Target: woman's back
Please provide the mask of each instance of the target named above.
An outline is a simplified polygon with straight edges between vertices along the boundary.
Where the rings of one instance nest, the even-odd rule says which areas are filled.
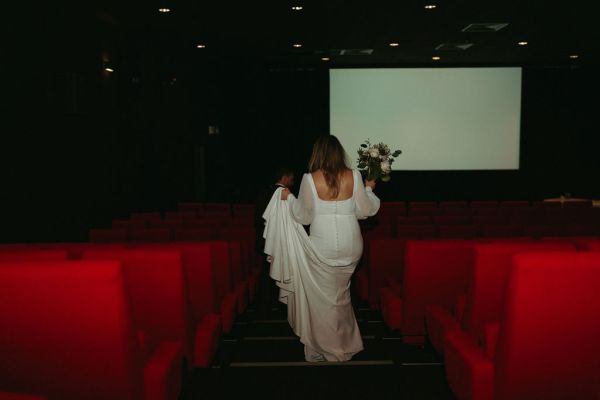
[[[310,181],[314,205],[314,215],[310,230],[310,238],[314,245],[325,258],[332,260],[338,265],[347,265],[357,262],[362,254],[363,244],[356,213],[355,192],[357,180],[361,176],[356,172],[347,169],[338,177],[340,185],[337,197],[333,198],[331,189],[328,185],[321,171],[316,171],[304,177]]]
[[[322,170],[318,170],[312,173],[311,174],[319,198],[326,201],[338,201],[345,200],[353,196],[354,188],[354,180],[352,170],[347,169],[338,177],[339,185],[339,191],[337,197],[333,197],[332,190],[328,185]]]

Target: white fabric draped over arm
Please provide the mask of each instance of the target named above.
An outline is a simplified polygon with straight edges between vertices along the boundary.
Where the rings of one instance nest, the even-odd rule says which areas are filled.
[[[313,192],[310,184],[308,174],[304,174],[301,183],[297,199],[293,194],[289,193],[288,199],[290,211],[292,216],[295,221],[303,225],[310,225],[314,217],[314,203]]]
[[[359,172],[355,170],[354,172],[354,176],[356,187],[355,199],[356,207],[355,214],[360,219],[366,219],[367,217],[374,216],[378,211],[380,207],[380,199],[375,194],[370,187],[365,187],[363,183],[362,178]]]

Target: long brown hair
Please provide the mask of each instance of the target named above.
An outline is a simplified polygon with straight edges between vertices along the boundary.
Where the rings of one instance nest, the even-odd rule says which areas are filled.
[[[323,172],[326,183],[329,189],[329,193],[335,198],[338,196],[340,189],[340,179],[343,172],[348,169],[346,159],[347,159],[345,150],[337,138],[332,135],[326,135],[318,138],[314,144],[311,157],[308,165],[308,169],[310,173],[320,170]]]

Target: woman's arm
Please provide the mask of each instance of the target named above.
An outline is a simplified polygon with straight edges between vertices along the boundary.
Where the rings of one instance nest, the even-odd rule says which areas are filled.
[[[364,187],[360,173],[355,172],[354,176],[357,181],[357,188],[355,200],[356,200],[356,207],[355,214],[360,220],[376,214],[380,207],[380,200],[373,191],[376,185],[375,181],[366,180]]]
[[[314,203],[313,194],[310,185],[308,174],[304,174],[299,191],[298,198],[297,198],[286,189],[282,190],[282,200],[286,200],[289,201],[291,216],[299,223],[305,225],[311,224],[314,214]]]

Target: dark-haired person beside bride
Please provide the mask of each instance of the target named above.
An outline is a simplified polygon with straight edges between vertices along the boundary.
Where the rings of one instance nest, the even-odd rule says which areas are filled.
[[[309,173],[304,174],[297,198],[283,187],[276,190],[263,216],[265,220],[265,253],[270,257],[270,274],[280,289],[279,300],[287,305],[289,323],[304,345],[305,359],[312,362],[325,361],[347,361],[364,348],[352,306],[350,294],[351,277],[362,254],[363,243],[358,220],[377,214],[381,202],[373,192],[375,181],[368,180],[363,184],[361,173],[348,167],[346,154],[339,140],[332,134],[316,139],[308,167]],[[309,237],[302,225],[311,225]]]

